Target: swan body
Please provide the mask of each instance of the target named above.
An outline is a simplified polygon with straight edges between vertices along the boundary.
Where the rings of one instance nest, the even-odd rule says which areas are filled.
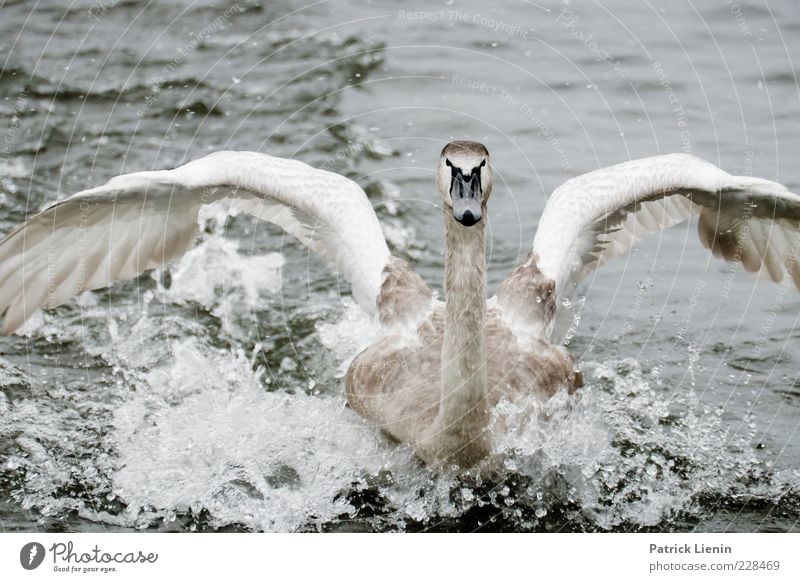
[[[129,173],[50,205],[15,229],[0,242],[0,310],[3,334],[14,333],[37,309],[55,307],[83,291],[100,288],[164,264],[188,251],[196,239],[198,212],[203,205],[218,201],[277,225],[325,259],[351,283],[354,299],[380,326],[379,338],[355,358],[345,376],[346,396],[351,407],[399,441],[408,443],[422,460],[435,467],[469,468],[491,454],[493,430],[502,430],[502,424],[489,424],[499,400],[531,395],[545,401],[559,390],[574,391],[582,384],[572,358],[560,344],[564,321],[572,322],[568,297],[583,277],[612,258],[624,255],[644,236],[697,215],[699,240],[716,256],[779,282],[800,288],[800,197],[773,181],[730,175],[706,161],[687,154],[670,154],[626,162],[572,178],[554,191],[541,216],[531,252],[488,300],[486,291],[485,220],[492,184],[492,169],[487,148],[475,142],[457,141],[444,147],[435,172],[446,227],[445,300],[440,302],[407,263],[390,254],[376,216],[363,190],[350,179],[299,162],[252,152],[218,152],[169,170]]]
[[[574,368],[574,361],[564,348],[538,338],[526,344],[515,337],[496,301],[489,302],[484,315],[475,327],[482,332],[477,339],[463,334],[457,349],[463,357],[454,360],[464,370],[453,378],[444,375],[447,311],[445,303],[431,298],[429,293],[419,294],[417,306],[424,314],[413,326],[390,331],[356,357],[346,373],[345,382],[348,401],[353,408],[400,442],[410,443],[420,458],[432,465],[441,464],[469,467],[488,455],[492,447],[488,432],[491,412],[501,399],[515,400],[532,393],[543,399],[551,397],[562,387],[572,393],[580,384],[580,375]],[[415,276],[405,264],[390,266],[385,293],[394,292],[392,278],[398,276]],[[485,345],[482,351],[469,344],[482,341]],[[446,407],[448,397],[454,402]],[[535,302],[533,287],[530,299]]]

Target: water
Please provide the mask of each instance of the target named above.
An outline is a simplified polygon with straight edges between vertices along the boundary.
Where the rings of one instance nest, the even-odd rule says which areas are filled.
[[[603,268],[579,289],[580,326],[569,345],[581,362],[587,386],[573,402],[551,401],[541,422],[522,423],[496,445],[505,465],[493,479],[437,476],[346,408],[340,379],[347,362],[375,333],[326,266],[270,226],[212,208],[204,215],[201,245],[176,265],[93,293],[31,320],[23,334],[0,340],[0,530],[246,530],[797,531],[800,523],[800,381],[797,370],[799,296],[709,258],[688,223],[655,236],[627,257]],[[110,0],[53,7],[11,1],[0,5],[0,104],[4,152],[0,159],[0,226],[4,232],[42,205],[126,171],[170,167],[216,149],[251,149],[304,160],[358,179],[374,203],[393,252],[411,261],[432,287],[441,290],[443,231],[432,183],[432,167],[443,144],[454,138],[478,139],[491,150],[498,180],[491,203],[490,285],[493,289],[528,250],[548,192],[572,175],[626,159],[673,151],[692,151],[735,173],[775,179],[800,192],[797,63],[800,22],[794,8],[753,2],[655,5],[617,0],[587,6],[508,1],[494,7],[478,2],[239,2],[233,9],[209,2],[173,2],[166,6]]]

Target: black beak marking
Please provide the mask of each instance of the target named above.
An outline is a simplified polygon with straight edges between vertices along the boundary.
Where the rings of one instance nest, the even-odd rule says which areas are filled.
[[[451,178],[450,191],[452,196],[457,179],[463,185],[469,186],[469,189],[474,196],[475,193],[482,194],[481,177],[481,169],[487,164],[485,159],[468,174],[464,174],[461,169],[455,166],[445,157],[446,166],[451,167]],[[460,198],[464,196],[464,187],[459,189]]]
[[[451,168],[450,196],[453,207],[453,215],[456,220],[465,226],[472,226],[481,220],[482,214],[482,195],[481,172],[486,163],[485,159],[469,173],[465,174],[462,170],[451,163],[449,159],[445,158],[446,166]]]

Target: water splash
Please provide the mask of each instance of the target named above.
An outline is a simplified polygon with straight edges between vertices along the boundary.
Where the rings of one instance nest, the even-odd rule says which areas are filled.
[[[351,358],[373,340],[376,330],[350,298],[343,298],[339,319],[331,320],[328,312],[311,316],[311,332],[327,359],[345,362],[340,368],[327,367],[321,380],[333,388],[316,392],[291,372],[278,384],[271,382],[260,355],[275,348],[235,339],[251,315],[281,285],[281,255],[245,256],[230,242],[213,233],[171,271],[171,284],[146,288],[140,303],[123,306],[112,313],[90,293],[82,302],[85,317],[56,324],[49,314],[35,324],[28,341],[39,343],[36,353],[67,354],[23,369],[0,359],[0,491],[39,519],[73,516],[108,527],[176,529],[235,528],[263,531],[334,530],[494,529],[522,531],[680,529],[731,506],[779,507],[782,515],[800,517],[799,472],[775,468],[759,451],[758,428],[751,413],[740,419],[744,432],[733,432],[730,411],[704,405],[690,384],[670,385],[659,372],[631,359],[584,363],[586,386],[572,398],[561,392],[544,404],[533,398],[501,402],[495,413],[495,445],[491,460],[465,475],[434,474],[415,459],[407,446],[393,443],[346,407],[340,380]],[[198,322],[164,307],[187,305],[202,305],[230,341],[223,343]],[[83,339],[76,353],[84,363],[75,367],[68,355],[76,349],[76,338]],[[103,326],[84,327],[95,315]],[[699,352],[693,351],[690,365],[696,370]]]
[[[276,293],[281,288],[281,270],[285,262],[281,253],[248,256],[240,253],[238,241],[213,234],[183,256],[177,264],[170,269],[171,281],[169,288],[163,290],[165,299],[178,303],[193,302],[204,307],[222,322],[223,331],[234,338],[243,339],[248,337],[253,320],[253,313],[260,305],[260,299],[267,295]],[[156,271],[153,276],[160,282],[161,275]]]
[[[321,322],[317,325],[317,332],[323,345],[329,350],[333,359],[341,362],[336,373],[337,377],[343,377],[352,360],[362,351],[374,342],[377,336],[377,329],[371,318],[359,308],[351,298],[343,298],[342,302],[345,312],[341,319],[337,323]]]
[[[265,391],[260,380],[263,371],[253,371],[244,353],[215,353],[204,350],[190,340],[176,346],[174,365],[145,378],[145,387],[115,413],[114,447],[120,452],[119,467],[113,478],[114,490],[127,504],[126,518],[140,527],[182,513],[200,514],[204,510],[211,513],[213,526],[240,523],[249,528],[270,531],[291,531],[315,522],[325,522],[354,513],[356,508],[337,494],[389,466],[396,470],[413,462],[408,450],[387,447],[380,436],[343,405],[342,399]]]
[[[753,433],[730,435],[720,410],[702,409],[692,392],[668,393],[654,384],[639,364],[631,360],[595,364],[587,386],[576,399],[559,394],[544,405],[535,401],[503,402],[497,411],[508,430],[497,437],[491,465],[459,477],[433,474],[416,461],[407,447],[391,443],[344,405],[341,394],[320,396],[264,390],[263,373],[243,351],[213,349],[194,339],[173,341],[168,363],[108,383],[105,401],[93,402],[94,416],[78,406],[59,408],[75,399],[67,392],[61,400],[42,394],[0,401],[0,437],[15,450],[3,461],[2,483],[23,506],[46,516],[73,512],[92,521],[121,527],[161,527],[179,521],[190,528],[236,526],[252,530],[473,528],[480,527],[522,530],[671,528],[688,516],[701,516],[708,510],[707,501],[742,497],[777,500],[794,491],[799,476],[774,474],[756,454]],[[351,312],[338,325],[322,326],[327,339],[359,332],[361,325]]]

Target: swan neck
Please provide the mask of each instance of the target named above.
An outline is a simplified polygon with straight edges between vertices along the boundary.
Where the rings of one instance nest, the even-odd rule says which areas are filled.
[[[449,213],[446,217],[446,249],[445,282],[446,302],[444,336],[442,359],[442,392],[438,423],[438,429],[458,438],[464,442],[471,442],[483,446],[481,435],[488,423],[488,410],[486,399],[488,384],[485,347],[486,287],[485,220],[469,227],[462,226]]]
[[[446,233],[445,284],[447,322],[459,327],[475,336],[482,336],[486,305],[486,268],[485,245],[485,223],[482,221],[471,227],[463,226],[448,215]]]

